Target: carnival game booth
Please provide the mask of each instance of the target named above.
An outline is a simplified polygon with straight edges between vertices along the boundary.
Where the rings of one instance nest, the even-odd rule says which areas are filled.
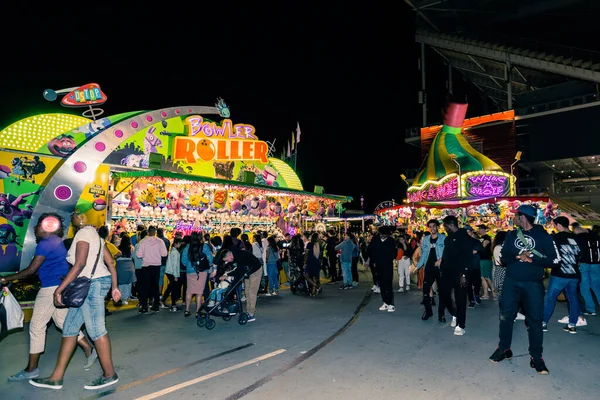
[[[165,108],[153,111],[139,111],[120,114],[99,119],[61,113],[37,115],[18,121],[0,131],[0,273],[11,273],[27,267],[34,254],[36,242],[33,228],[40,215],[46,212],[57,212],[68,222],[75,209],[86,213],[91,224],[100,226],[125,217],[125,221],[147,221],[160,223],[169,229],[201,228],[210,230],[231,220],[253,230],[262,224],[289,231],[301,226],[303,218],[322,218],[350,197],[307,193],[294,170],[285,162],[271,156],[272,146],[258,139],[253,125],[231,122],[229,108],[220,100],[214,107],[197,106]],[[13,292],[20,298],[33,299],[36,289],[34,283],[20,288],[13,286]],[[68,95],[70,101],[83,100],[83,94],[75,90]]]
[[[522,204],[530,204],[537,208],[536,223],[550,227],[550,220],[558,215],[566,215],[573,221],[585,219],[587,222],[600,219],[598,215],[590,210],[582,211],[580,206],[577,214],[573,214],[576,207],[570,206],[565,201],[545,195],[526,197],[515,197],[515,180],[514,174],[505,172],[498,164],[473,148],[463,135],[463,128],[474,124],[465,122],[467,104],[454,104],[449,105],[443,125],[434,137],[422,167],[407,191],[408,204],[381,209],[376,212],[382,224],[400,226],[408,226],[410,230],[426,230],[426,224],[429,219],[441,219],[448,215],[455,215],[464,224],[478,225],[484,224],[494,231],[512,229],[514,211]],[[495,122],[492,118],[479,117],[476,122]],[[501,119],[511,118],[509,114],[503,113],[495,118]],[[571,215],[566,211],[571,210]]]

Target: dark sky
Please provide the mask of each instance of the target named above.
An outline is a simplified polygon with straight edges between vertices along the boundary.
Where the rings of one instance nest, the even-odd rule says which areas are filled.
[[[351,195],[357,200],[347,208],[357,209],[359,196],[364,195],[368,213],[381,201],[400,198],[404,188],[400,176],[407,162],[418,163],[418,152],[404,146],[404,128],[420,125],[420,108],[416,101],[419,79],[417,60],[418,49],[414,41],[414,14],[402,4],[397,11],[393,2],[382,8],[362,2],[358,7],[346,2],[338,8],[295,7],[286,2],[279,6],[238,8],[227,2],[219,9],[211,10],[197,6],[181,6],[158,3],[155,9],[147,2],[148,13],[142,10],[132,18],[124,8],[107,11],[72,10],[60,15],[50,10],[38,11],[36,17],[22,10],[12,16],[17,20],[27,20],[29,25],[17,30],[4,26],[9,56],[2,65],[8,69],[1,75],[2,101],[0,128],[27,116],[45,112],[65,112],[58,102],[50,103],[41,98],[45,88],[60,89],[97,81],[108,96],[108,101],[103,107],[108,115],[127,111],[189,105],[212,105],[217,97],[223,97],[231,109],[233,122],[253,123],[261,140],[276,141],[278,155],[299,121],[302,132],[297,169],[307,191],[321,184],[327,193]],[[444,85],[437,87],[440,99],[444,97]]]

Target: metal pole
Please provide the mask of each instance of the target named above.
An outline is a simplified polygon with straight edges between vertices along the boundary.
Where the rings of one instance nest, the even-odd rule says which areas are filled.
[[[423,127],[427,126],[427,110],[426,87],[426,82],[425,59],[425,44],[421,42],[421,56],[420,60],[421,78],[422,100],[421,98],[422,104],[422,109]]]
[[[512,92],[512,88],[511,69],[511,65],[509,61],[506,62],[505,71],[505,76],[507,87],[508,106],[508,110],[509,110],[513,109]]]

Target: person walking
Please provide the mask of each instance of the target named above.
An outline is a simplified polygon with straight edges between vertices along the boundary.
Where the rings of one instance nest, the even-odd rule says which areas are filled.
[[[334,247],[335,251],[341,251],[340,260],[342,272],[343,282],[339,288],[340,290],[349,289],[353,289],[352,270],[352,257],[354,246],[354,244],[350,237],[349,232],[345,232],[343,237],[343,241],[338,244]]]
[[[420,256],[416,266],[418,270],[424,268],[423,293],[423,303],[425,310],[422,316],[422,320],[426,320],[433,316],[432,308],[434,299],[433,294],[433,284],[436,283],[440,292],[440,265],[445,246],[446,236],[439,233],[439,221],[432,219],[427,224],[430,234],[423,237]],[[438,320],[445,323],[444,307],[440,300],[438,311]]]
[[[36,296],[29,328],[29,360],[26,368],[8,378],[8,382],[26,380],[38,377],[40,373],[38,365],[41,356],[45,349],[47,326],[52,318],[57,328],[62,330],[68,312],[68,308],[56,308],[53,300],[55,290],[61,282],[61,277],[67,275],[69,268],[66,258],[67,251],[62,241],[64,234],[62,223],[63,219],[60,215],[52,213],[45,213],[40,216],[34,230],[36,237],[39,241],[36,247],[33,259],[27,268],[17,273],[0,278],[0,283],[4,284],[11,281],[18,280],[37,274],[41,284],[41,288]],[[97,359],[97,354],[80,330],[77,337],[77,345],[83,349],[87,360],[84,369],[88,371]]]
[[[142,270],[141,277],[142,279],[141,286],[145,288],[140,295],[140,301],[141,307],[139,312],[143,314],[148,312],[149,301],[153,299],[151,310],[155,312],[159,312],[160,299],[159,284],[160,271],[163,258],[168,256],[167,248],[163,240],[156,236],[157,232],[156,227],[152,226],[148,228],[148,235],[139,243],[139,247],[136,251],[136,256],[142,259]]]
[[[378,235],[374,236],[370,244],[370,256],[376,269],[383,303],[379,310],[382,311],[393,312],[395,311],[393,287],[394,264],[397,254],[397,249],[395,241],[390,236],[391,232],[391,228],[387,226],[380,226]]]
[[[448,309],[454,317],[451,326],[455,326],[454,335],[461,336],[465,334],[466,320],[467,290],[469,268],[473,259],[473,240],[464,228],[459,228],[456,216],[446,216],[443,220],[443,225],[448,235],[445,241],[444,249],[440,264],[440,286],[439,309],[441,313]],[[454,291],[456,307],[456,311],[452,314],[452,301],[451,292]]]
[[[113,365],[110,339],[105,324],[104,299],[110,289],[113,301],[118,302],[121,297],[117,282],[117,274],[113,257],[104,244],[93,225],[88,225],[86,215],[79,212],[73,212],[71,222],[77,232],[67,253],[67,260],[72,266],[68,273],[54,292],[54,303],[56,307],[65,307],[62,303],[62,294],[69,284],[79,277],[86,277],[91,279],[91,284],[84,302],[79,308],[69,308],[63,327],[61,344],[55,368],[52,374],[46,378],[34,378],[28,381],[32,385],[38,387],[58,390],[63,387],[63,378],[76,346],[81,326],[85,324],[86,331],[94,343],[103,372],[102,376],[83,388],[89,390],[101,389],[116,384],[119,379]]]
[[[501,251],[501,259],[506,265],[506,275],[503,285],[500,304],[499,343],[497,348],[489,358],[491,362],[496,363],[512,358],[511,346],[514,321],[518,311],[520,302],[524,304],[529,340],[530,366],[540,374],[548,374],[549,371],[542,356],[543,348],[543,330],[542,326],[544,309],[544,268],[556,265],[560,262],[560,256],[551,237],[542,226],[534,224],[537,213],[536,209],[530,205],[522,205],[518,207],[513,220],[516,229],[508,233]]]

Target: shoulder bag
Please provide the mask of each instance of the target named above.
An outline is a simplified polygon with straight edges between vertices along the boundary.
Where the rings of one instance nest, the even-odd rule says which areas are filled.
[[[90,278],[86,277],[79,277],[68,284],[62,294],[62,304],[68,308],[78,308],[82,306],[88,295],[91,284],[100,256],[103,251],[102,239],[100,237],[100,244],[99,249],[94,266],[92,270]]]

